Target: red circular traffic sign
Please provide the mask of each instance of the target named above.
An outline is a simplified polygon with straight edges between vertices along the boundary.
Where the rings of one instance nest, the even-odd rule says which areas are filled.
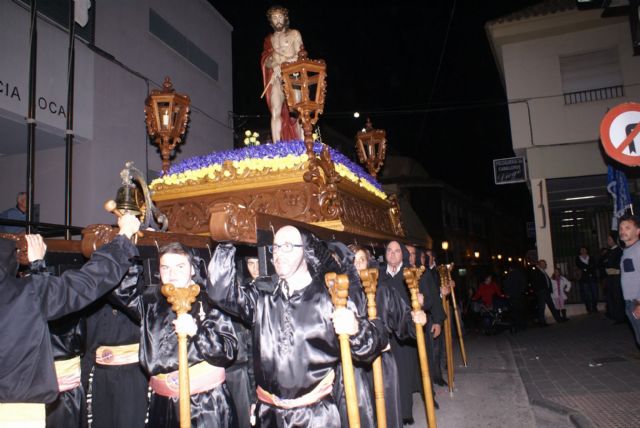
[[[621,163],[628,166],[640,166],[640,104],[636,103],[625,103],[617,106],[608,111],[601,122],[600,129],[600,136],[603,147],[608,156]]]

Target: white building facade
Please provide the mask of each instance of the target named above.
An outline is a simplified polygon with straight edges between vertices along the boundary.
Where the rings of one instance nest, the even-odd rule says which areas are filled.
[[[161,157],[147,137],[144,118],[144,102],[151,89],[159,88],[166,75],[171,77],[175,90],[191,97],[191,118],[184,144],[180,145],[177,159],[233,148],[233,132],[229,117],[232,108],[232,74],[231,27],[206,0],[173,1],[169,0],[112,0],[103,2],[92,2],[90,35],[76,37],[72,215],[72,225],[113,222],[113,216],[102,209],[104,201],[113,198],[120,183],[119,172],[128,160],[153,179],[161,169]],[[61,224],[64,220],[65,142],[67,93],[67,53],[69,36],[66,27],[53,19],[51,13],[44,11],[38,17],[38,54],[36,100],[36,138],[34,202],[40,205],[40,222]],[[0,168],[3,184],[0,196],[1,210],[14,205],[16,192],[26,190],[28,81],[30,26],[29,4],[20,0],[3,0],[0,4],[0,38],[3,42],[0,58]]]
[[[603,153],[599,140],[600,123],[607,111],[618,104],[640,100],[640,57],[634,57],[628,16],[603,17],[602,9],[577,10],[575,1],[547,1],[522,11],[486,24],[486,29],[506,91],[509,107],[512,142],[515,155],[526,157],[529,182],[535,214],[536,237],[538,257],[546,259],[549,266],[559,264],[571,276],[575,256],[580,245],[587,245],[593,253],[603,246],[610,226],[611,201],[606,191],[607,164],[613,164]]]

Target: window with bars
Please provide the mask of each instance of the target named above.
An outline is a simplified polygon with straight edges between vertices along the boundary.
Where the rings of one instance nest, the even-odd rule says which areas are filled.
[[[559,57],[563,93],[565,105],[604,100],[624,96],[624,89],[618,54],[618,50],[614,48],[601,50]]]

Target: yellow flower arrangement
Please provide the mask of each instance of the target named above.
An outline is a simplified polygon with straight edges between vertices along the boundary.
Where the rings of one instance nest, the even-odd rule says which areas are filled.
[[[240,176],[246,171],[262,171],[266,170],[279,171],[291,170],[299,167],[303,164],[308,161],[308,155],[305,153],[300,155],[290,154],[283,156],[278,156],[271,158],[247,158],[239,160],[234,160],[230,163]],[[150,185],[151,189],[159,185],[172,186],[183,185],[191,181],[199,181],[205,179],[216,181],[222,176],[227,177],[231,176],[230,170],[224,169],[220,162],[197,169],[187,170],[183,172],[165,175],[152,181]],[[338,174],[345,179],[361,187],[367,191],[382,199],[386,199],[387,195],[368,181],[360,177],[343,164],[335,161],[335,169]]]

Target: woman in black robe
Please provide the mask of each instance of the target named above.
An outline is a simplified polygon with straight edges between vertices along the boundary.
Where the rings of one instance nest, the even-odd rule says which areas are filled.
[[[326,244],[338,263],[337,273],[349,275],[349,298],[354,304],[359,315],[363,318],[367,318],[367,300],[362,288],[360,277],[354,265],[354,253],[343,243],[336,241],[331,241]],[[370,363],[356,362],[354,364],[354,371],[359,409],[360,421],[360,426],[364,428],[377,426],[372,379],[369,372],[371,368]],[[343,428],[349,428],[342,370],[338,370],[333,394],[340,412]],[[382,339],[380,343],[381,348],[377,351],[378,356],[388,345],[388,341],[384,339],[388,336],[384,328],[379,333]],[[376,326],[383,327],[382,323]]]
[[[390,343],[394,341],[415,339],[415,324],[412,317],[411,309],[402,299],[396,290],[383,281],[378,281],[376,292],[376,306],[378,318],[382,321]],[[402,418],[401,394],[398,370],[395,357],[389,345],[382,353],[382,366],[384,385],[384,393],[387,422],[387,427],[401,427],[403,423]],[[362,247],[355,246],[351,247],[357,254],[361,252],[366,254],[366,250]]]

